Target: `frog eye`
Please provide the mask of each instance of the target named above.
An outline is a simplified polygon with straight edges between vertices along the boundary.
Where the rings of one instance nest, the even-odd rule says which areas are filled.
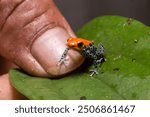
[[[72,45],[70,46],[74,48],[76,46]]]
[[[83,46],[83,42],[79,42],[78,45],[78,47],[82,47]]]

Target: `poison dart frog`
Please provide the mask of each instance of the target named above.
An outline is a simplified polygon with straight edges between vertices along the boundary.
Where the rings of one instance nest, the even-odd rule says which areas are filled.
[[[67,47],[62,55],[60,60],[59,63],[62,64],[62,63],[65,64],[66,56],[70,48],[74,49],[80,52],[83,57],[87,58],[92,60],[94,67],[94,69],[89,71],[91,72],[90,76],[93,76],[94,74],[98,74],[98,69],[99,65],[102,65],[100,64],[106,61],[106,59],[104,55],[104,49],[103,45],[99,45],[97,48],[92,41],[86,40],[82,38],[76,38],[70,37],[69,39],[68,37],[67,44],[68,47]]]

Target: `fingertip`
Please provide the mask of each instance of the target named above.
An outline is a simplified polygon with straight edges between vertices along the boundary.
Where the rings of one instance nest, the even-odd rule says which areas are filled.
[[[58,65],[59,63],[59,61],[63,53],[67,47],[66,44],[67,40],[70,36],[65,29],[64,29],[60,27],[56,27],[47,31],[43,34],[37,39],[34,42],[31,49],[31,52],[33,56],[39,63],[50,76],[54,77],[63,75],[68,73],[72,71],[81,65],[84,60],[80,53],[74,50],[69,50],[69,51],[67,55],[68,60],[65,63],[65,65]]]

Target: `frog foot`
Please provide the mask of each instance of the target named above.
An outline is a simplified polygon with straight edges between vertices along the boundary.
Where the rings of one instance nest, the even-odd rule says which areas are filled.
[[[61,58],[59,61],[58,66],[62,65],[62,64],[66,66],[65,62],[68,61],[68,58],[64,57],[66,58]]]
[[[97,69],[93,69],[89,71],[91,72],[90,75],[91,77],[96,74],[97,76],[98,72]]]

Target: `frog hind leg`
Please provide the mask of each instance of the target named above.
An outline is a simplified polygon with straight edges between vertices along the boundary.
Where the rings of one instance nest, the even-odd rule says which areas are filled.
[[[94,67],[94,68],[90,70],[91,74],[90,72],[90,76],[94,76],[96,74],[97,76],[99,72],[98,71],[99,66],[102,64],[104,58],[99,58],[101,59],[96,59],[93,61]]]
[[[98,70],[95,66],[95,68],[90,70],[90,75],[92,78],[95,74],[98,75]]]

